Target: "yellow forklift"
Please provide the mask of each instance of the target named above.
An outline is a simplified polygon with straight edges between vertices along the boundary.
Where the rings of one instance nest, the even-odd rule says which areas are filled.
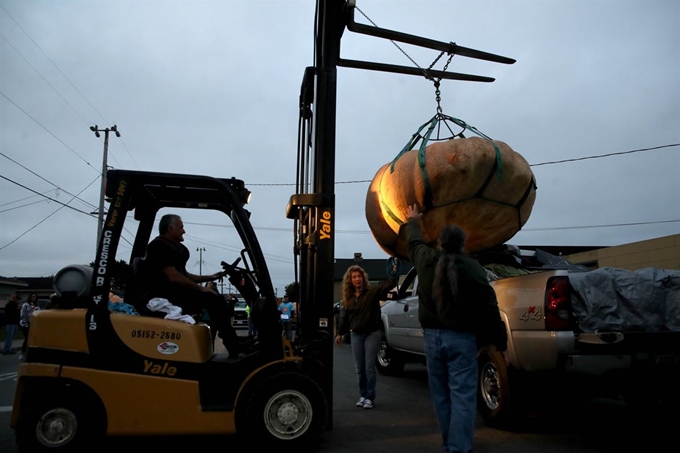
[[[305,69],[300,95],[296,191],[286,207],[286,216],[294,221],[295,281],[299,281],[298,328],[294,346],[283,336],[269,271],[245,206],[250,193],[240,179],[111,169],[106,174],[106,196],[109,206],[92,266],[70,265],[56,274],[54,308],[36,312],[32,319],[25,362],[20,365],[11,422],[21,452],[95,450],[104,436],[139,436],[245,434],[254,448],[264,446],[286,451],[301,451],[316,446],[324,431],[332,429],[333,391],[333,277],[335,227],[335,135],[337,66],[422,76],[435,81],[450,79],[491,82],[489,77],[341,59],[340,42],[344,30],[437,50],[451,58],[454,54],[503,63],[514,63],[512,59],[354,22],[355,1],[316,0],[314,65]],[[131,211],[139,222],[129,259],[130,270],[126,278],[125,302],[134,304],[139,273],[159,210],[180,208],[220,211],[234,227],[244,247],[232,264],[223,263],[225,273],[250,307],[252,320],[257,325],[258,341],[250,353],[233,358],[214,352],[209,326],[156,317],[148,313],[138,316],[108,310],[108,300],[113,278],[118,278],[115,265],[122,233]]]
[[[83,446],[104,435],[114,436],[248,433],[253,438],[271,445],[281,441],[299,445],[314,444],[323,431],[330,406],[319,384],[323,363],[305,357],[282,336],[270,275],[244,205],[249,192],[240,179],[120,170],[107,171],[106,195],[110,205],[93,266],[68,266],[57,273],[54,282],[58,296],[53,301],[54,309],[38,311],[32,319],[26,361],[20,367],[13,418],[18,444],[25,451]],[[131,254],[131,267],[124,297],[126,303],[135,304],[138,273],[159,210],[165,208],[209,209],[223,212],[232,222],[245,247],[233,264],[222,264],[230,281],[252,307],[252,316],[259,328],[259,340],[250,353],[235,358],[213,352],[209,325],[167,319],[139,310],[144,316],[109,311],[108,297],[121,235],[130,210],[139,222]]]

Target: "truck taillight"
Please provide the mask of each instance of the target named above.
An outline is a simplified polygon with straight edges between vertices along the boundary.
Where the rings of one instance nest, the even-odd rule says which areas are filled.
[[[571,309],[570,287],[568,277],[552,277],[548,279],[545,300],[545,326],[546,330],[572,330],[573,326],[572,320]]]

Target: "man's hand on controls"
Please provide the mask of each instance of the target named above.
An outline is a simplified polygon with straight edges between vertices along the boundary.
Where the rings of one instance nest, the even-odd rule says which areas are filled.
[[[211,276],[211,280],[220,280],[227,275],[228,275],[228,272],[226,270],[221,272],[216,273]]]

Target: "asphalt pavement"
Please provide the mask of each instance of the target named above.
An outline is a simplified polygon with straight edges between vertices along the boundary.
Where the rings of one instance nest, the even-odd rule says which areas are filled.
[[[320,453],[440,453],[440,437],[429,394],[426,369],[422,364],[407,364],[403,373],[397,377],[378,375],[377,396],[374,409],[367,410],[354,406],[358,396],[356,380],[350,345],[344,344],[340,348],[334,347],[334,380],[333,429],[325,433],[316,451]],[[546,412],[533,414],[519,429],[511,431],[493,429],[485,426],[481,418],[477,419],[475,435],[476,453],[603,453],[674,451],[678,449],[674,433],[679,419],[672,407],[655,408],[645,412],[628,407],[620,401],[591,401],[562,408],[549,404]],[[204,436],[196,437],[107,439],[90,450],[100,452],[139,449],[169,453],[209,449],[234,453],[251,453],[253,449],[250,441],[234,436]],[[18,363],[18,355],[0,357],[0,453],[17,453],[13,431],[9,426]],[[550,403],[550,395],[538,396]],[[245,330],[238,329],[239,334],[245,335]],[[673,383],[659,383],[671,387]]]

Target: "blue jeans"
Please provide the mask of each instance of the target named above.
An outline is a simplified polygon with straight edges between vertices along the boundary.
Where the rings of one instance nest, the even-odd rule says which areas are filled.
[[[284,336],[290,341],[292,341],[292,326],[290,321],[287,322],[285,321],[282,322]]]
[[[18,325],[12,324],[7,324],[5,327],[5,332],[6,337],[3,352],[10,352],[16,332],[18,328]]]
[[[427,363],[430,392],[442,437],[443,452],[452,453],[469,453],[473,451],[474,432],[476,412],[477,374],[477,349],[475,336],[471,333],[458,332],[453,330],[424,329],[424,347]]]
[[[351,344],[360,392],[360,396],[370,400],[374,400],[376,396],[376,372],[377,354],[379,350],[381,339],[381,332],[378,330],[369,334],[363,334],[351,332]]]
[[[257,334],[257,329],[252,321],[252,317],[248,317],[248,334],[256,336]]]

